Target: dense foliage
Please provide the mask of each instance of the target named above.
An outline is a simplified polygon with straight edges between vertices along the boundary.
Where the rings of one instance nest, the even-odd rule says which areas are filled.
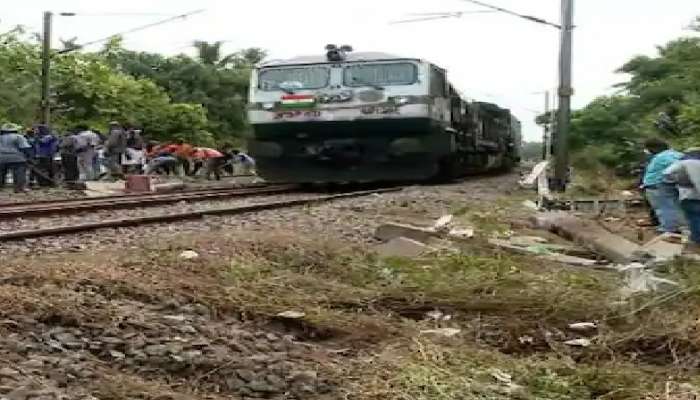
[[[523,142],[521,152],[521,159],[529,161],[541,161],[543,157],[543,142]]]
[[[586,157],[575,157],[581,167],[591,167],[595,164],[627,170],[629,165],[638,161],[641,155],[640,143],[646,138],[654,136],[662,137],[681,149],[691,146],[700,146],[700,37],[688,37],[675,40],[659,48],[657,57],[637,56],[621,67],[618,72],[628,74],[630,80],[619,85],[619,91],[614,95],[599,97],[582,109],[574,112],[572,122],[571,144],[573,151]],[[692,25],[691,29],[700,32],[700,26]]]
[[[246,129],[245,105],[250,67],[265,56],[260,49],[249,49],[224,57],[220,56],[220,43],[207,44],[203,42],[195,43],[201,57],[197,59],[182,55],[167,57],[158,54],[135,52],[124,49],[117,37],[108,43],[101,51],[94,53],[81,52],[53,53],[52,60],[51,105],[53,125],[59,129],[67,129],[79,123],[86,123],[98,129],[103,128],[110,119],[142,126],[153,138],[168,139],[178,137],[201,144],[209,145],[243,135]],[[3,81],[0,87],[0,121],[11,121],[25,125],[35,123],[39,117],[41,61],[39,45],[18,29],[0,36],[0,75]]]

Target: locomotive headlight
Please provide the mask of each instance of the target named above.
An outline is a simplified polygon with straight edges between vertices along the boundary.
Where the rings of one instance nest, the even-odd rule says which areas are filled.
[[[275,105],[275,103],[273,103],[267,102],[269,103],[264,103],[262,104],[262,108],[265,110],[270,110],[274,109]]]
[[[400,105],[404,105],[409,103],[411,102],[411,98],[408,96],[397,96],[392,98],[393,103],[400,106]]]

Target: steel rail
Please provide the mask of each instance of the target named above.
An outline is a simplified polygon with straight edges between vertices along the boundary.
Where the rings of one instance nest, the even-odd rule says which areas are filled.
[[[214,189],[162,194],[133,195],[104,198],[78,199],[38,204],[27,204],[10,207],[0,207],[0,219],[14,218],[52,214],[68,214],[94,210],[146,207],[163,204],[174,203],[183,201],[190,202],[203,201],[221,198],[261,195],[292,192],[299,187],[294,185],[282,185],[254,188],[240,188]]]
[[[258,204],[225,208],[218,208],[181,213],[118,219],[90,223],[24,230],[0,233],[0,242],[49,236],[53,236],[90,231],[107,228],[130,227],[158,223],[167,223],[176,221],[200,219],[206,216],[233,215],[312,204],[341,199],[398,191],[403,189],[399,187],[360,191],[338,194],[317,196],[301,199],[267,202]]]
[[[164,192],[132,193],[117,194],[91,197],[87,198],[72,198],[62,199],[36,200],[17,202],[4,202],[0,203],[0,210],[8,208],[12,208],[20,206],[25,206],[45,204],[71,203],[76,202],[96,200],[116,199],[139,198],[143,198],[151,196],[157,196],[178,193],[191,193],[207,191],[220,191],[236,189],[251,189],[256,188],[269,187],[269,184],[259,183],[261,184],[251,184],[239,187],[223,186],[219,186],[182,190],[165,193]]]

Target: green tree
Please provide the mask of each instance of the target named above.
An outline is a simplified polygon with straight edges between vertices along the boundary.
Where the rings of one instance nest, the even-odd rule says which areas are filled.
[[[573,150],[588,156],[577,158],[588,163],[595,161],[608,167],[624,167],[639,161],[642,155],[640,143],[647,137],[656,136],[664,138],[680,148],[691,145],[700,146],[700,41],[699,37],[687,37],[674,40],[658,48],[658,53],[655,57],[637,56],[626,63],[617,71],[629,75],[628,81],[617,85],[619,91],[617,95],[600,97],[572,115],[571,146]],[[697,20],[694,29],[698,29]]]
[[[175,135],[188,135],[196,143],[203,142],[211,145],[213,136],[205,131],[208,125],[206,111],[201,104],[185,104],[173,101],[164,89],[146,77],[137,77],[118,71],[106,60],[119,50],[117,38],[104,51],[99,53],[53,53],[52,58],[52,89],[51,104],[54,127],[69,128],[79,123],[86,123],[95,127],[104,126],[110,119],[143,126],[147,132],[161,139],[167,140]],[[3,83],[0,87],[0,118],[26,125],[36,122],[39,102],[41,61],[39,46],[23,37],[21,32],[3,36],[5,45],[0,48],[0,74],[3,78]]]
[[[183,55],[168,57],[153,53],[129,51],[118,46],[111,46],[108,52],[102,52],[112,66],[134,77],[149,79],[164,89],[173,100],[177,102],[201,104],[207,111],[208,120],[207,131],[212,132],[218,141],[227,141],[232,138],[243,136],[248,128],[245,114],[251,68],[265,57],[265,52],[258,48],[245,49],[222,58],[220,52],[220,46],[202,41],[200,45],[202,50],[196,59]]]

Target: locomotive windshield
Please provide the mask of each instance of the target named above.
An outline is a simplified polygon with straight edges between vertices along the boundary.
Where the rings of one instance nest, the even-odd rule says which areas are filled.
[[[287,87],[291,87],[295,89],[319,89],[327,86],[329,81],[330,72],[327,67],[313,66],[315,67],[287,68],[264,69],[259,73],[259,89],[268,91],[277,90],[283,90]]]
[[[379,86],[402,85],[409,85],[415,83],[417,79],[417,67],[411,63],[386,63],[384,64],[363,64],[346,66],[344,70],[344,84],[347,86],[360,86],[375,85]]]

